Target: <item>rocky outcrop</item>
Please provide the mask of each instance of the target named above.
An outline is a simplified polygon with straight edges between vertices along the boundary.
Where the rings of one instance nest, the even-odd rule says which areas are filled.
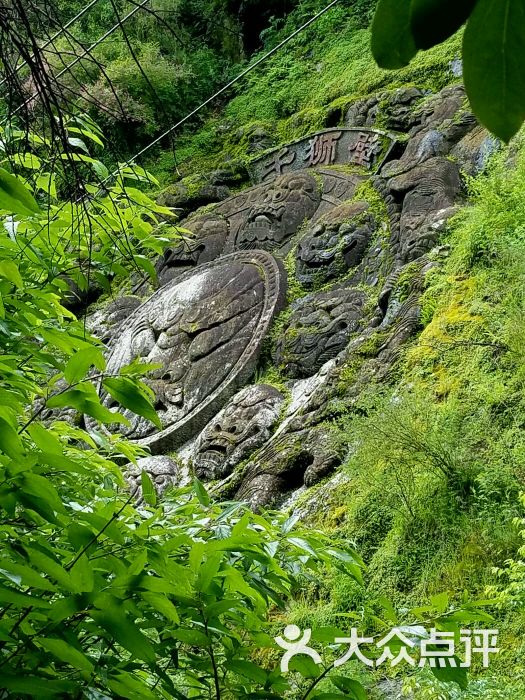
[[[162,457],[144,465],[160,491],[182,479],[181,464],[224,494],[248,501],[254,507],[278,502],[295,489],[310,487],[338,468],[351,446],[337,426],[342,411],[350,416],[363,389],[372,382],[387,382],[406,343],[420,328],[419,302],[428,269],[440,262],[439,242],[448,220],[457,210],[463,195],[462,172],[478,172],[498,145],[476,123],[466,104],[463,87],[458,84],[434,96],[416,87],[401,88],[357,101],[347,111],[345,126],[328,129],[260,156],[252,168],[255,184],[234,195],[209,197],[216,204],[197,212],[201,199],[186,203],[185,234],[156,261],[160,288],[137,307],[137,301],[124,299],[91,326],[102,337],[110,339],[108,370],[114,372],[136,358],[161,365],[146,379],[154,393],[162,428],[129,413],[128,437]],[[256,370],[275,383],[253,381]],[[165,462],[162,456],[177,451],[178,460]],[[138,492],[138,473],[135,469],[133,487]]]

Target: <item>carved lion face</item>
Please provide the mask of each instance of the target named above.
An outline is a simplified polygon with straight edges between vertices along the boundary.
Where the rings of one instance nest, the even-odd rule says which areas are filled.
[[[209,480],[223,478],[229,474],[235,466],[270,437],[270,429],[277,421],[284,397],[277,389],[268,385],[254,385],[246,388],[239,392],[203,431],[197,440],[194,461],[195,472],[200,479]]]
[[[364,201],[349,205],[341,205],[325,216],[317,223],[309,226],[304,236],[299,243],[296,256],[296,271],[299,281],[307,287],[313,287],[315,283],[322,284],[357,266],[362,260],[376,226],[374,218],[366,213],[368,206]]]
[[[267,250],[273,250],[282,246],[299,228],[304,221],[312,217],[320,203],[320,193],[316,181],[312,175],[303,173],[294,173],[281,176],[268,188],[261,203],[254,206],[250,212],[247,221],[237,234],[236,245],[237,249],[246,249],[257,248]]]

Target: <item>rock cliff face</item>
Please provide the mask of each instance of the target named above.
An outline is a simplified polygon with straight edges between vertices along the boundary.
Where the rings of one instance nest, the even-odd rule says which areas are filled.
[[[176,203],[189,214],[181,226],[193,232],[156,261],[160,288],[141,302],[122,299],[94,320],[94,328],[109,341],[108,369],[115,371],[135,358],[160,364],[147,380],[155,392],[162,430],[143,419],[133,419],[128,437],[149,448],[154,456],[143,462],[161,488],[184,478],[184,470],[193,469],[202,480],[213,480],[224,494],[247,500],[254,507],[280,502],[292,491],[315,484],[337,469],[350,447],[333,429],[341,410],[348,412],[362,388],[370,382],[386,382],[403,346],[419,329],[419,300],[427,272],[446,253],[439,246],[441,232],[462,201],[462,173],[477,173],[498,144],[481,129],[467,108],[462,86],[453,86],[434,96],[414,87],[388,92],[358,101],[348,110],[344,124],[268,152],[251,163],[252,186],[224,199],[224,187],[207,208],[193,211],[190,199]]]

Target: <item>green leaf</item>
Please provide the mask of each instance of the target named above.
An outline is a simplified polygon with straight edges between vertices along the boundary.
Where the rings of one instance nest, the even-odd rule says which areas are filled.
[[[88,415],[103,423],[121,423],[129,425],[129,421],[119,413],[111,411],[100,403],[100,400],[94,386],[88,383],[84,383],[52,397],[47,402],[48,408],[57,408],[70,407],[75,409],[81,413]]]
[[[0,263],[0,276],[8,280],[18,288],[23,288],[24,284],[17,265],[14,261],[10,260],[2,260]]]
[[[479,0],[467,24],[463,41],[463,58],[464,82],[473,112],[486,127],[502,140],[507,141],[518,131],[525,118],[525,33],[522,29],[525,25],[525,3],[521,0]]]
[[[347,697],[351,700],[367,700],[367,694],[363,686],[356,680],[340,676],[330,676],[331,682],[340,690],[346,693],[345,697]]]
[[[22,216],[26,216],[41,212],[40,211],[38,204],[28,190],[20,180],[6,171],[6,170],[0,167],[0,208],[13,214],[18,214]]]
[[[268,676],[267,672],[265,671],[257,665],[249,661],[239,660],[226,663],[226,668],[230,671],[239,675],[244,676],[264,687]]]
[[[177,609],[169,599],[164,595],[147,591],[141,592],[141,596],[144,600],[146,602],[159,612],[171,622],[178,624],[179,622],[179,615]]]
[[[20,438],[17,432],[8,421],[1,417],[0,418],[0,450],[13,459],[15,459],[24,453],[24,449]]]
[[[304,678],[314,678],[318,676],[320,672],[320,667],[308,656],[303,655],[301,656],[297,655],[290,660],[289,667],[290,671],[298,671]]]
[[[193,646],[206,647],[211,646],[211,641],[204,633],[194,629],[181,629],[179,628],[172,632],[172,636],[176,639]]]
[[[417,49],[428,49],[444,41],[458,30],[467,20],[478,0],[412,0],[411,15],[411,30]]]
[[[70,358],[67,363],[64,371],[64,375],[66,379],[71,385],[83,379],[92,365],[101,370],[105,370],[105,360],[101,349],[94,346],[93,347],[77,350]]]
[[[34,640],[43,648],[61,661],[67,663],[71,666],[87,673],[91,673],[94,667],[90,660],[80,651],[73,647],[71,644],[60,639],[55,639],[38,637]]]
[[[64,588],[72,593],[76,592],[73,583],[69,574],[60,564],[47,555],[34,548],[28,548],[27,553],[32,565],[38,570],[53,579]]]
[[[441,614],[445,612],[448,606],[449,600],[448,594],[446,591],[439,594],[435,595],[431,597],[431,602],[435,609]]]
[[[8,603],[17,607],[28,607],[28,606],[36,608],[49,608],[49,603],[40,599],[36,596],[20,593],[6,586],[0,585],[0,601],[3,603]]]
[[[154,508],[157,502],[157,497],[154,485],[148,473],[144,470],[142,470],[141,475],[141,485],[142,495],[145,502]]]
[[[210,498],[204,486],[200,480],[195,476],[193,483],[193,487],[195,492],[198,499],[201,504],[206,507],[210,505]]]
[[[92,592],[94,587],[94,573],[88,557],[84,554],[83,554],[70,569],[70,578],[75,593]]]
[[[101,611],[95,611],[91,612],[91,616],[99,626],[107,631],[113,639],[130,652],[134,657],[142,660],[148,663],[153,663],[156,657],[154,648],[151,642],[128,617],[124,609],[113,605]]]
[[[457,667],[452,667],[448,666],[443,668],[439,667],[431,668],[433,675],[439,680],[443,682],[454,682],[459,685],[462,689],[466,689],[468,685],[468,674],[466,668],[460,668],[459,665],[461,662],[457,657],[453,657],[456,659]]]
[[[376,10],[372,24],[372,32],[371,47],[374,58],[380,67],[393,69],[406,66],[417,52],[416,46],[410,30],[410,12],[411,0],[380,0]]]
[[[63,451],[63,446],[59,439],[53,434],[51,430],[47,428],[41,423],[37,422],[33,422],[27,429],[31,438],[39,449],[50,454],[62,455]]]
[[[19,675],[21,674],[11,675],[3,672],[0,679],[1,688],[18,693],[23,693],[32,698],[44,697],[46,698],[55,697],[60,693],[67,693],[75,688],[76,684],[65,681],[57,680],[50,680],[40,677],[32,675]]]
[[[143,391],[138,383],[127,377],[117,377],[113,378],[106,378],[103,382],[104,387],[114,399],[118,401],[121,405],[137,414],[149,420],[160,429],[162,428],[161,422],[152,404],[147,397],[145,391]]]

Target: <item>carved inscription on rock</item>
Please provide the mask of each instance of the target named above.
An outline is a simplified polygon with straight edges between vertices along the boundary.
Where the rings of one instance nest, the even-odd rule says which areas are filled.
[[[155,393],[157,411],[162,423],[162,430],[158,431],[149,421],[130,413],[125,413],[132,426],[124,430],[128,437],[156,453],[175,448],[194,435],[221,409],[224,404],[249,378],[255,369],[260,347],[274,315],[281,307],[284,297],[284,275],[273,257],[262,250],[228,255],[186,273],[161,288],[129,317],[125,329],[113,345],[107,367],[108,373],[116,373],[123,366],[138,358],[143,362],[160,364],[160,368],[150,373],[147,382]],[[111,406],[111,400],[107,396],[106,405]]]
[[[251,171],[256,182],[268,181],[290,172],[307,168],[334,165],[355,165],[367,171],[376,171],[384,161],[394,142],[393,137],[388,133],[373,129],[341,128],[322,131],[275,150],[251,162]]]

